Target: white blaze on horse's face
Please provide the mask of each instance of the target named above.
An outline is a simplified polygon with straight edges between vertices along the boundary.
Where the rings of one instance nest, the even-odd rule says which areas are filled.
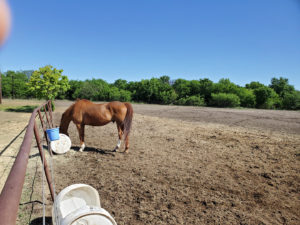
[[[82,147],[78,150],[81,152],[83,152],[84,148],[85,148],[85,144],[84,143],[80,146]]]

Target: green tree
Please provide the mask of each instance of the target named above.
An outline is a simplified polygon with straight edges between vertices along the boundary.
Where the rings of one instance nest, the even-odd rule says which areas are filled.
[[[76,97],[74,99],[78,98],[83,99],[94,100],[98,100],[98,93],[97,89],[98,89],[96,85],[92,82],[88,80],[82,82],[81,86],[75,90],[74,94],[72,96]]]
[[[271,88],[277,93],[280,98],[282,104],[281,105],[282,108],[285,109],[297,109],[299,105],[298,106],[299,101],[299,97],[298,93],[295,89],[294,86],[290,85],[287,78],[280,77],[279,79],[275,78],[272,78],[271,80],[271,84],[268,86]]]
[[[243,87],[239,87],[237,90],[237,95],[240,99],[240,102],[242,107],[252,108],[256,106],[256,96],[254,94],[252,89],[247,89]]]
[[[2,93],[3,97],[12,97],[12,77],[9,75],[6,74],[10,71],[6,72],[5,74],[1,74],[2,80]]]
[[[185,98],[191,95],[190,90],[190,81],[182,79],[177,79],[173,85],[173,87],[178,96],[178,98]]]
[[[26,84],[28,81],[27,75],[22,72],[8,71],[5,73],[5,77],[3,74],[2,77],[2,88],[3,96],[5,97],[20,98],[24,98],[28,97],[28,88],[26,85]]]
[[[120,92],[118,88],[113,86],[111,87],[110,88],[110,89],[108,93],[108,99],[106,100],[111,101],[116,101],[120,100]]]
[[[214,85],[213,90],[214,93],[231,93],[236,94],[238,91],[238,86],[230,81],[229,79],[225,79],[223,78],[219,80],[219,82]]]
[[[254,89],[262,87],[265,87],[265,85],[260,83],[261,82],[254,81],[249,84],[247,84],[244,86],[248,89]]]
[[[120,96],[119,101],[126,102],[132,101],[131,100],[131,92],[126,90],[122,90],[121,88],[120,92]]]
[[[176,101],[175,104],[180,105],[197,106],[205,106],[204,98],[202,98],[202,97],[198,95],[193,95],[195,96],[190,96],[185,98],[181,98]]]
[[[159,92],[159,96],[158,98],[161,104],[173,104],[176,100],[177,99],[177,95],[176,93],[173,89],[169,88],[165,88],[165,90]]]
[[[163,76],[162,76],[159,78],[163,83],[170,84],[170,77],[165,75]]]
[[[37,70],[33,72],[28,83],[29,91],[34,94],[34,96],[40,99],[53,100],[55,99],[57,95],[61,92],[66,92],[69,88],[69,82],[67,76],[62,75],[63,70],[59,70],[55,68],[54,69],[51,65],[47,65],[47,66],[40,68]]]
[[[70,100],[74,100],[78,98],[79,98],[78,93],[79,90],[82,86],[84,82],[82,81],[74,80],[70,80],[69,83],[70,87],[68,91],[66,92],[65,97]]]
[[[110,97],[115,98],[111,96],[110,95],[110,88],[109,84],[105,81],[101,79],[94,79],[90,80],[85,80],[78,89],[77,88],[74,94],[74,97],[78,98],[91,100],[94,101],[105,101],[110,99]]]
[[[213,92],[212,97],[210,104],[211,106],[222,107],[236,107],[240,105],[240,100],[238,96],[234,94],[230,93],[214,93]]]
[[[300,109],[300,92],[298,91],[295,91],[291,92],[286,92],[282,100],[282,108],[292,110]]]
[[[261,86],[261,87],[254,89],[253,91],[256,97],[256,107],[259,108],[273,109],[277,108],[281,108],[281,104],[280,99],[277,93],[271,88],[265,86]]]
[[[150,103],[165,104],[171,104],[176,100],[177,96],[171,85],[163,79],[153,78],[149,80],[143,80],[140,82],[130,82],[128,85],[129,89],[132,93],[133,99],[134,101]]]
[[[204,97],[205,103],[208,104],[211,98],[212,90],[213,92],[214,83],[210,80],[206,78],[199,80],[200,90],[199,94]]]
[[[201,90],[200,81],[196,80],[192,80],[190,81],[189,82],[189,91],[190,89],[189,95],[191,96],[195,95],[199,95]]]
[[[286,92],[287,93],[293,93],[295,90],[293,86],[291,84],[290,86],[287,78],[280,77],[279,79],[275,78],[272,78],[271,80],[271,84],[268,86],[271,88],[281,97],[283,98]]]
[[[128,85],[127,81],[122,79],[119,79],[115,81],[113,85],[119,89],[127,90],[125,89],[127,89],[127,85]]]
[[[258,82],[251,82],[250,84],[246,84],[246,88],[253,91],[253,93],[255,96],[255,100],[256,104],[255,107],[258,108],[272,109],[281,108],[282,106],[282,100],[280,97],[273,89]]]

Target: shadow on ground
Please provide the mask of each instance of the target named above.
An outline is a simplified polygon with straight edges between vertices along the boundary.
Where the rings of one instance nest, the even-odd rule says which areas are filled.
[[[104,155],[108,155],[115,156],[115,151],[111,150],[103,149],[99,149],[91,147],[85,147],[84,152],[93,152],[98,153]],[[71,149],[75,151],[79,151],[80,148],[78,147],[71,147]]]
[[[28,105],[24,106],[7,108],[3,111],[10,112],[20,112],[31,113],[35,110],[34,109],[38,107],[39,106],[31,106]]]
[[[43,224],[43,217],[38,217],[40,218],[37,218],[31,221],[30,225],[38,225]],[[52,217],[45,217],[45,224],[48,225],[52,225]]]

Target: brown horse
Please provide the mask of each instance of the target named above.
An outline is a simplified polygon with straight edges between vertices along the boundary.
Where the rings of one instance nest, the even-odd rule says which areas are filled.
[[[73,121],[77,128],[79,134],[80,142],[80,150],[78,151],[83,151],[85,147],[84,140],[84,131],[85,125],[98,126],[103,126],[111,122],[116,122],[118,131],[119,138],[118,143],[114,150],[115,152],[119,149],[121,144],[122,136],[124,133],[125,147],[125,151],[127,154],[129,147],[129,135],[131,127],[133,115],[133,109],[130,103],[124,103],[117,101],[115,101],[103,104],[95,104],[88,100],[82,99],[83,100],[78,100],[65,111],[62,116],[60,126],[60,132],[68,135],[68,128],[71,121]]]

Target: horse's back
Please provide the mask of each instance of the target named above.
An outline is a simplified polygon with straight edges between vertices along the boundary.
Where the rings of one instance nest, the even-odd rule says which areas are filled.
[[[76,123],[83,123],[87,125],[103,125],[111,121],[115,121],[121,123],[123,122],[126,116],[128,108],[126,105],[131,103],[125,103],[118,101],[114,101],[107,103],[100,104],[96,104],[90,101],[85,99],[80,99],[82,100],[76,100],[76,101],[73,106],[72,113],[73,121]]]

